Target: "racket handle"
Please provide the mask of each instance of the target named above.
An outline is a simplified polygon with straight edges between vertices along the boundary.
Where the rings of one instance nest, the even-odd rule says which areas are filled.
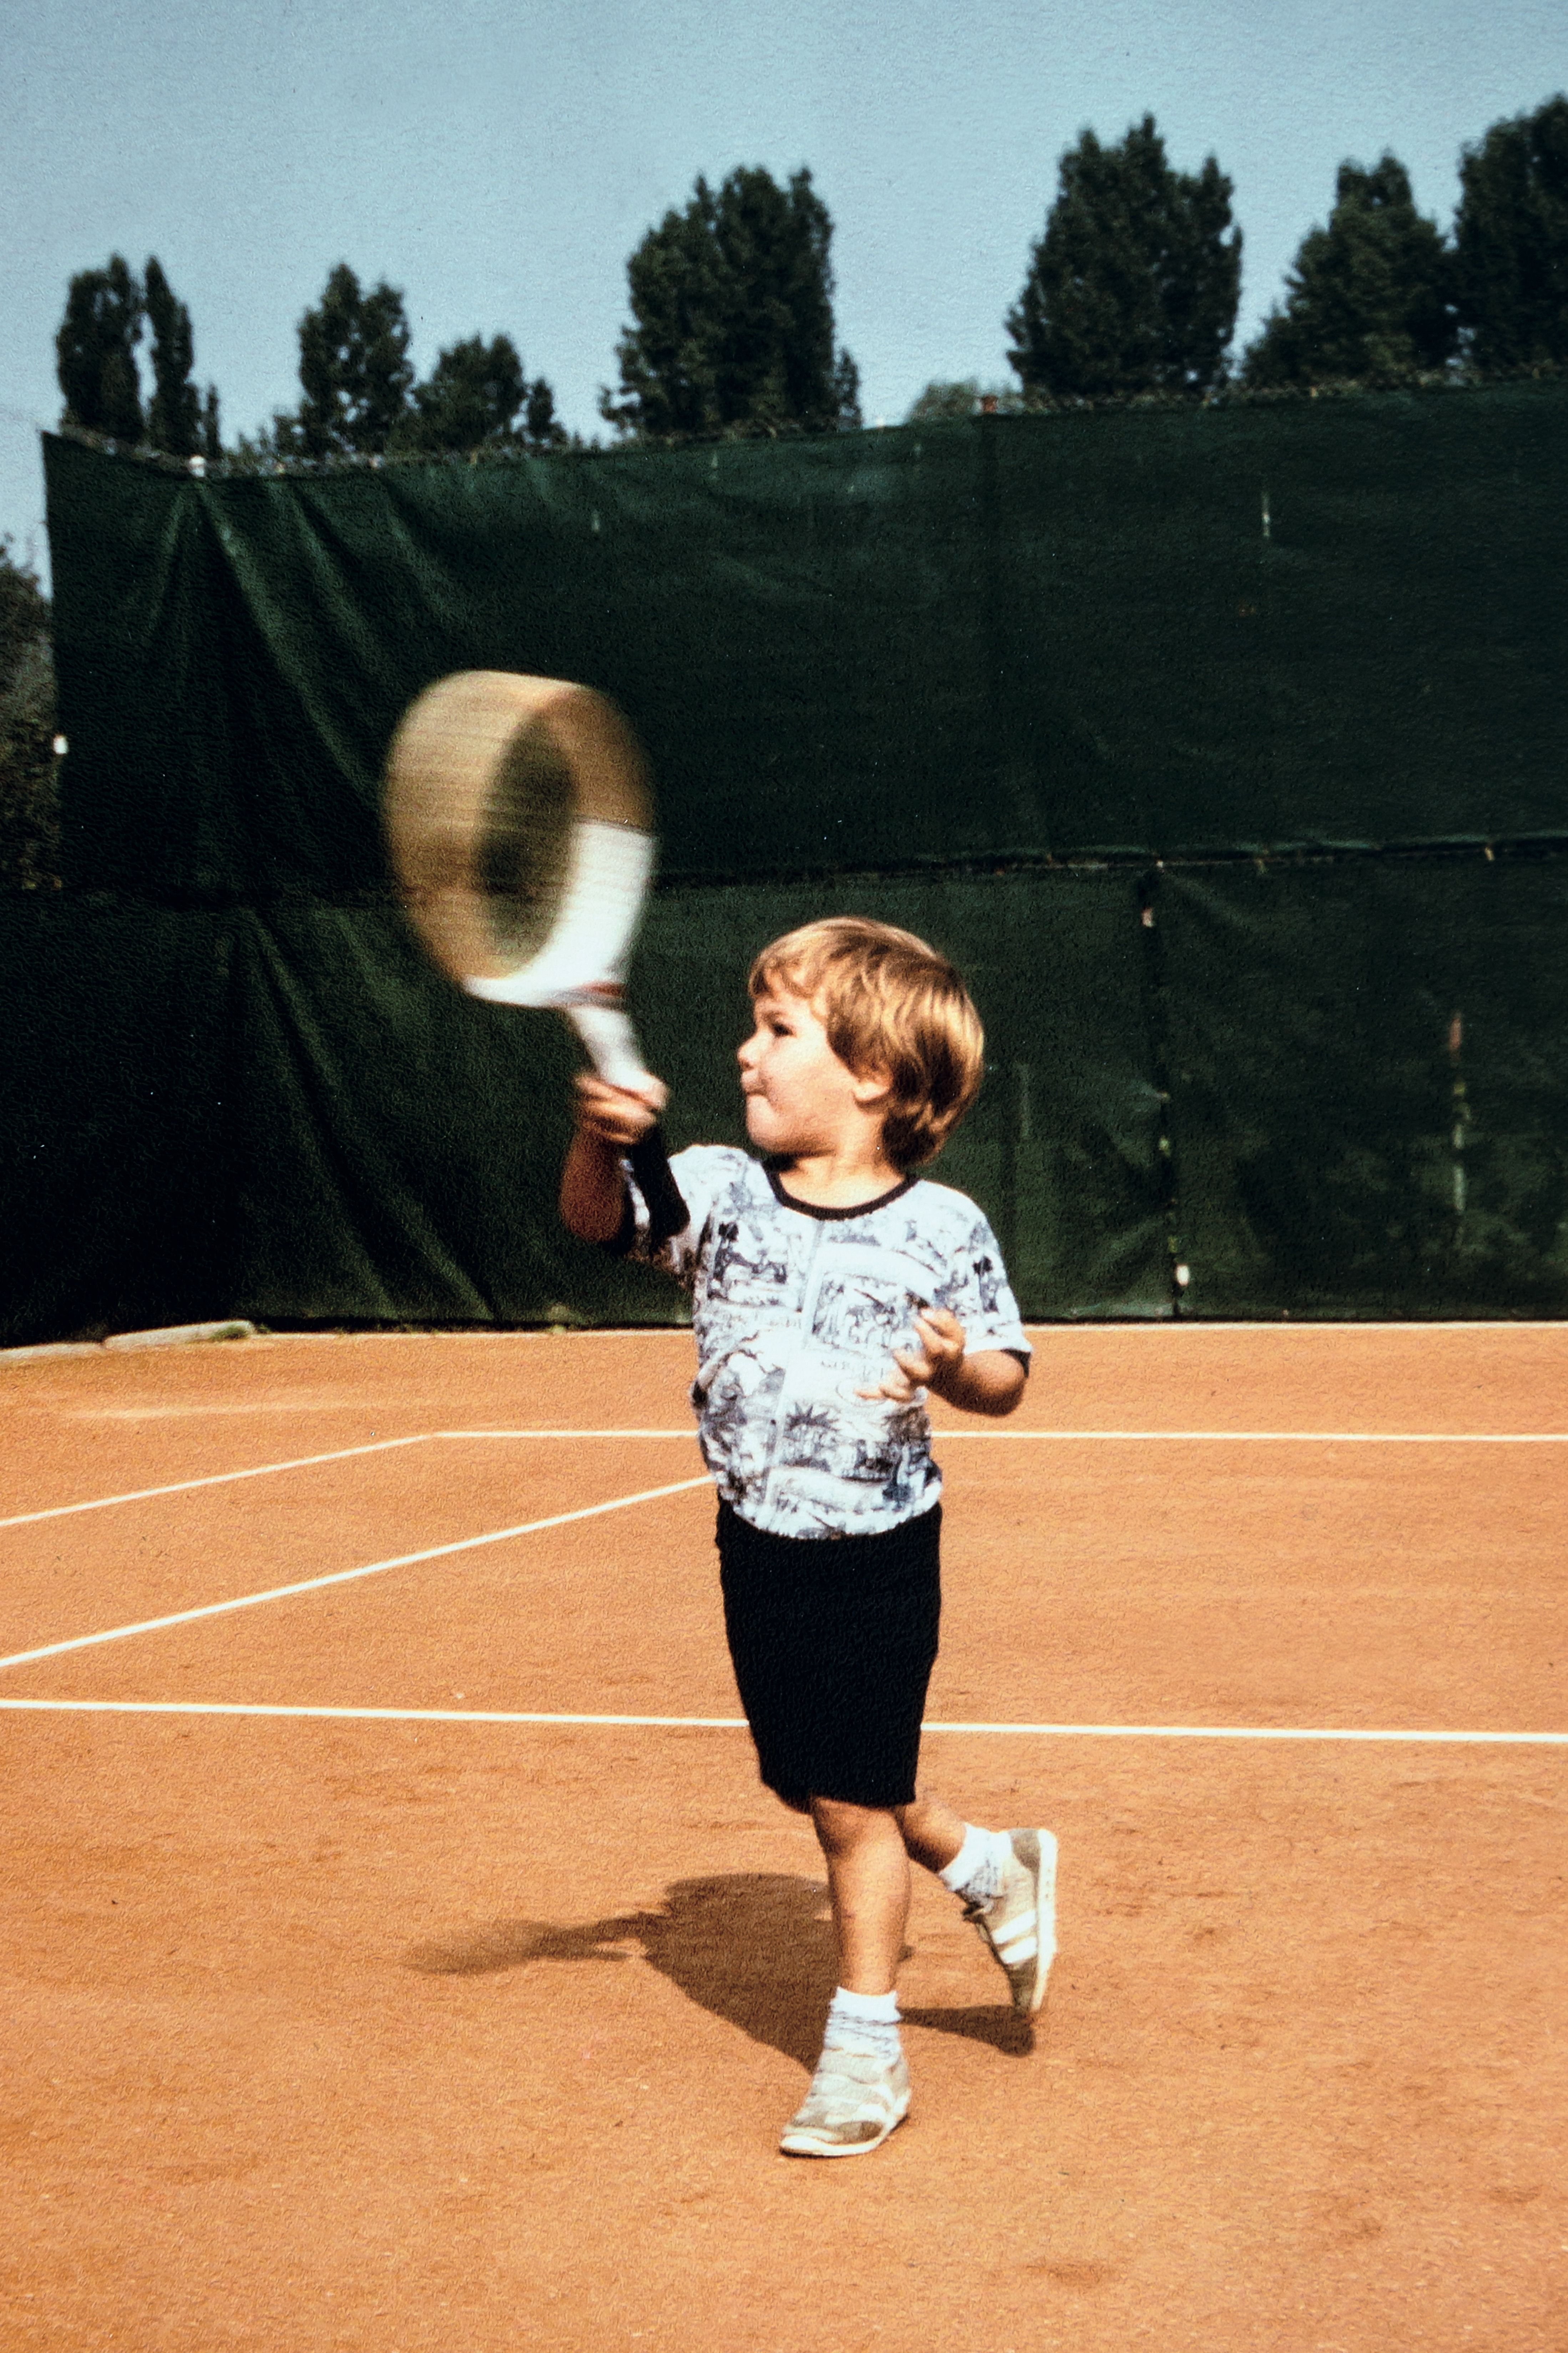
[[[566,1014],[599,1074],[607,1083],[626,1091],[641,1093],[651,1083],[628,1016],[618,1007],[589,1004],[565,1007]]]
[[[654,1250],[689,1224],[689,1211],[675,1180],[662,1128],[656,1125],[632,1146],[627,1155],[632,1174],[648,1210],[648,1246]]]
[[[609,1084],[639,1093],[650,1083],[629,1018],[619,1007],[574,1006],[567,1008],[568,1017],[600,1074]],[[631,1147],[627,1155],[632,1173],[649,1213],[648,1244],[653,1249],[689,1225],[690,1214],[673,1176],[663,1131],[656,1125]]]

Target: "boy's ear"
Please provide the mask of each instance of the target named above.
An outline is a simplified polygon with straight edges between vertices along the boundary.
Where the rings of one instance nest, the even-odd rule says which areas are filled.
[[[854,1072],[853,1090],[854,1100],[861,1108],[872,1109],[890,1094],[892,1086],[891,1072],[879,1066],[872,1066],[864,1071]]]

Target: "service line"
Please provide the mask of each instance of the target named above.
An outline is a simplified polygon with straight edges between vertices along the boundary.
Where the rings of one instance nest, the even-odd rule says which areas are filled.
[[[954,1440],[1142,1443],[1172,1441],[1184,1443],[1493,1445],[1568,1444],[1568,1433],[1386,1432],[1040,1429],[983,1429],[938,1426],[931,1430],[933,1446],[942,1446]],[[695,1427],[685,1429],[644,1428],[617,1430],[501,1429],[444,1430],[429,1433],[433,1439],[464,1440],[572,1439],[647,1440],[695,1438]]]
[[[695,1427],[566,1428],[443,1430],[417,1433],[54,1506],[0,1518],[0,1530],[361,1457],[394,1449],[446,1441],[582,1441],[695,1440]],[[931,1433],[938,1447],[956,1441],[1143,1444],[1148,1443],[1288,1445],[1500,1446],[1568,1446],[1568,1432],[1521,1433],[1036,1429],[983,1429],[940,1427]]]

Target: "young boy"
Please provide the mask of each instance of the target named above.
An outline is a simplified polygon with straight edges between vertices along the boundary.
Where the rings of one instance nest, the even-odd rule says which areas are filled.
[[[952,965],[911,934],[865,918],[808,923],[763,950],[749,976],[756,1027],[738,1053],[748,1134],[762,1160],[728,1147],[692,1147],[671,1163],[690,1221],[651,1255],[693,1287],[700,1447],[720,1492],[718,1542],[728,1644],[764,1784],[813,1821],[826,1861],[839,1973],[812,2087],[780,2143],[786,2154],[839,2158],[877,2148],[909,2111],[895,1986],[910,1905],[910,1857],[942,1877],[1005,1970],[1019,2013],[1039,2009],[1053,1953],[1056,1841],[1047,1831],[983,1831],[914,1785],[921,1722],[938,1637],[941,1476],[931,1456],[926,1392],[978,1414],[1006,1415],[1022,1397],[1030,1354],[990,1228],[972,1201],[912,1174],[936,1153],[978,1093],[984,1055],[980,1021]],[[561,1193],[564,1222],[581,1237],[627,1251],[647,1235],[647,1216],[622,1155],[654,1124],[655,1105],[585,1075]]]

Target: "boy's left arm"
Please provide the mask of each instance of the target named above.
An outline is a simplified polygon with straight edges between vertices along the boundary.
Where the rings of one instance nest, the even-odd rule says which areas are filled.
[[[917,1319],[915,1345],[893,1350],[894,1367],[878,1385],[858,1392],[867,1398],[885,1397],[897,1403],[911,1403],[921,1387],[962,1409],[997,1418],[1012,1413],[1023,1396],[1027,1376],[1026,1366],[1008,1351],[992,1348],[967,1354],[965,1328],[952,1311],[933,1305],[921,1310]]]

